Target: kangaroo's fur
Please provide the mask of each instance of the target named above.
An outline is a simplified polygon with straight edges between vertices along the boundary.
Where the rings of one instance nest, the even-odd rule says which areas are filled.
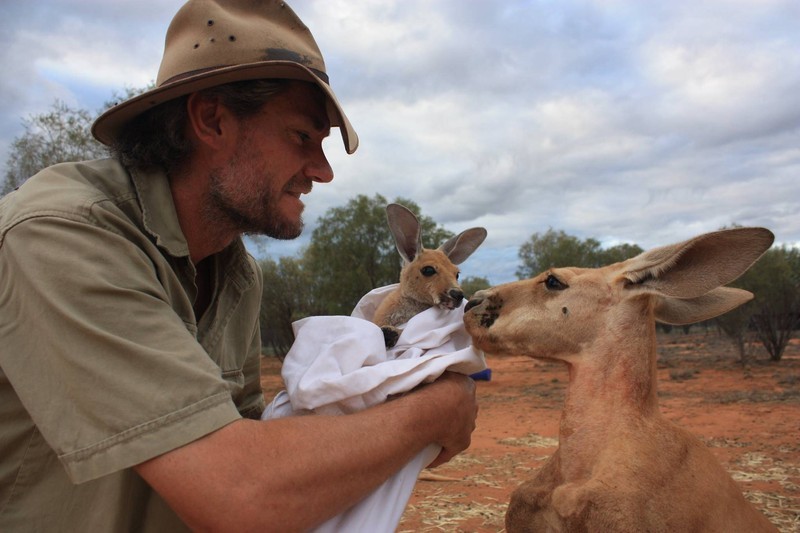
[[[476,346],[491,354],[514,354],[565,362],[570,373],[560,425],[558,449],[533,479],[521,485],[513,494],[505,517],[508,533],[556,531],[646,531],[771,532],[777,529],[744,498],[738,486],[700,439],[664,418],[658,409],[655,322],[686,324],[714,318],[752,299],[751,292],[724,286],[739,277],[772,245],[774,234],[763,228],[736,228],[702,235],[681,243],[652,250],[628,260],[597,269],[555,268],[529,279],[477,292],[465,308],[464,323]]]
[[[451,310],[459,307],[465,297],[458,282],[459,270],[457,266],[467,259],[486,238],[487,230],[479,227],[468,229],[448,240],[437,249],[427,249],[423,247],[419,220],[409,209],[399,204],[390,204],[386,207],[388,224],[395,241],[396,247],[404,263],[401,273],[399,286],[382,301],[373,315],[373,322],[383,328],[387,348],[395,345],[400,333],[399,327],[415,315],[433,306]]]

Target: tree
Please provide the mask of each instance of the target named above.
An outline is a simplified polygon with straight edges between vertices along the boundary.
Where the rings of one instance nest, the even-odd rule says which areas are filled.
[[[644,250],[636,244],[623,243],[609,248],[600,250],[598,253],[598,266],[610,265],[611,264],[623,261],[641,254]]]
[[[263,283],[260,316],[260,324],[262,344],[271,353],[282,358],[288,351],[294,340],[292,325],[294,321],[316,314],[309,276],[299,259],[285,257],[275,261],[268,259],[259,262],[262,272]]]
[[[313,285],[312,289],[324,314],[349,314],[362,296],[376,287],[398,282],[401,268],[401,261],[387,224],[385,208],[387,200],[377,193],[372,199],[362,194],[350,200],[345,206],[330,209],[320,218],[311,238],[311,242],[304,255],[304,265],[308,270]],[[452,236],[451,232],[439,227],[428,217],[421,216],[419,207],[410,200],[399,198],[395,202],[405,205],[419,217],[424,247],[437,247],[446,239]]]
[[[84,109],[70,107],[59,99],[52,104],[50,111],[23,119],[24,133],[12,141],[6,165],[4,181],[0,190],[0,196],[4,195],[18,187],[26,180],[44,168],[57,163],[87,160],[109,156],[109,152],[106,147],[94,139],[91,133],[91,125],[98,114],[93,114]],[[126,88],[120,93],[115,90],[112,94],[112,100],[105,102],[101,112],[122,100],[128,99],[154,87],[153,81],[145,88]]]
[[[72,108],[60,101],[55,101],[49,112],[33,116],[23,121],[25,132],[12,141],[10,153],[6,165],[5,179],[1,194],[5,194],[20,186],[23,182],[43,168],[60,162],[75,161],[105,157],[108,153],[107,149],[93,138],[90,132],[93,118],[87,110]]]
[[[752,302],[748,302],[726,313],[715,318],[714,321],[722,332],[725,335],[732,341],[737,350],[740,362],[744,365],[749,357],[748,345],[750,344],[750,336],[749,325],[751,321],[753,313],[753,306]]]
[[[460,281],[461,288],[466,298],[470,298],[477,291],[489,288],[491,285],[487,278],[475,276],[469,276]]]
[[[516,272],[519,279],[530,278],[550,268],[568,266],[590,268],[598,267],[617,262],[634,256],[642,252],[641,248],[635,245],[625,244],[615,246],[604,250],[596,239],[588,238],[582,241],[576,237],[568,235],[562,230],[556,231],[551,228],[543,234],[536,233],[520,247],[519,254],[522,264]]]
[[[754,293],[750,325],[755,329],[756,337],[766,349],[771,361],[779,361],[797,325],[800,314],[800,250],[784,246],[770,248],[754,266],[737,281],[736,285]]]

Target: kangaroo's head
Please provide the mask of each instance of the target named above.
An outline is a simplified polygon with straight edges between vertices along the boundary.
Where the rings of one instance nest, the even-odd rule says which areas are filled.
[[[647,336],[638,333],[646,323],[649,332],[654,321],[677,325],[694,323],[716,317],[750,300],[753,296],[750,292],[726,286],[744,273],[773,243],[774,235],[766,228],[736,228],[707,233],[683,242],[650,250],[628,260],[599,268],[552,268],[530,279],[513,282],[476,292],[465,308],[465,326],[477,346],[489,353],[527,355],[531,357],[578,361],[588,349],[592,349],[592,361],[598,362],[595,347],[599,344],[612,347],[608,352],[615,358],[648,341]]]
[[[425,249],[422,245],[420,224],[415,215],[407,208],[399,204],[388,204],[387,209],[387,217],[390,230],[395,240],[397,249],[404,261],[400,279],[400,289],[403,297],[428,305],[453,310],[461,305],[464,295],[459,283],[459,264],[466,260],[478,247],[486,237],[487,233],[484,228],[473,228],[466,230],[445,242],[437,249]]]

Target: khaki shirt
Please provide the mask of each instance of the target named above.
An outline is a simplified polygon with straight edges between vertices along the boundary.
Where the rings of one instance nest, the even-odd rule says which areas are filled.
[[[214,291],[211,303],[198,324],[192,306],[196,293],[195,274],[164,173],[130,173],[113,159],[56,165],[41,172],[0,201],[0,531],[173,531],[185,529],[177,517],[130,467],[202,437],[243,416],[257,416],[265,406],[259,382],[260,340],[258,317],[262,283],[258,267],[238,240],[213,258]]]

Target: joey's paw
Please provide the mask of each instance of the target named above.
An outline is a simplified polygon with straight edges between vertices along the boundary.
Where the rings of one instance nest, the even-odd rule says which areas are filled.
[[[397,342],[400,335],[400,330],[394,327],[390,326],[382,326],[381,329],[383,333],[386,348],[390,348],[395,346]]]

